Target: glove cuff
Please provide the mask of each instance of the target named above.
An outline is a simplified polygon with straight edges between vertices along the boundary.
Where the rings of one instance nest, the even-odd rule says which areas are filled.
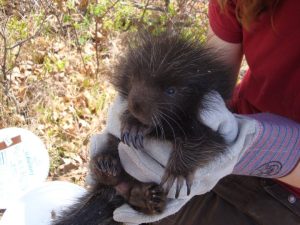
[[[233,174],[256,176],[270,178],[278,178],[287,175],[296,165],[300,157],[300,125],[290,120],[283,117],[267,113],[259,113],[261,114],[246,115],[257,121],[256,132],[250,145],[248,145],[243,154],[234,168]]]

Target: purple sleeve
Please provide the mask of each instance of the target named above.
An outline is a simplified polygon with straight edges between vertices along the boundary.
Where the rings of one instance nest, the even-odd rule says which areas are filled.
[[[261,114],[246,115],[258,121],[258,130],[253,142],[245,151],[242,157],[236,165],[233,172],[234,174],[258,176],[261,177],[278,178],[287,175],[298,163],[300,156],[300,124],[280,116],[267,113],[259,113]]]

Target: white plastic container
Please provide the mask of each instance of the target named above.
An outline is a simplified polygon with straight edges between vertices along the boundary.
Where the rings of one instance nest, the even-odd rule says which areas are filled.
[[[85,189],[77,185],[71,183],[59,181],[55,181],[53,182],[46,182],[39,186],[33,189],[26,193],[14,202],[10,204],[0,221],[0,225],[49,225],[53,215],[58,215],[60,210],[73,203],[77,197],[83,195],[86,191]]]
[[[49,171],[49,156],[45,146],[38,136],[27,130],[20,128],[6,128],[0,130],[0,209],[4,209],[8,207],[10,203],[17,199],[23,194],[29,190],[42,184],[47,178]]]

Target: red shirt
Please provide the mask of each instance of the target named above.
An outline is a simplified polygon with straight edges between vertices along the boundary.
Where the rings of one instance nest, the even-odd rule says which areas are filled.
[[[233,105],[236,112],[242,114],[248,114],[260,112],[269,112],[287,117],[300,123],[300,0],[281,0],[281,1],[274,12],[268,11],[263,12],[259,17],[257,21],[253,22],[248,30],[244,29],[237,20],[235,14],[235,1],[231,1],[227,14],[222,12],[216,0],[211,0],[209,6],[209,17],[211,28],[218,37],[225,41],[233,43],[242,43],[243,49],[249,68],[245,76],[236,90],[233,97]],[[300,197],[300,189],[294,189],[298,194]]]
[[[209,4],[209,11],[210,25],[217,36],[225,41],[233,43],[242,43],[245,56],[250,69],[246,74],[239,88],[237,108],[238,113],[270,112],[281,115],[300,122],[300,4],[299,0],[282,0],[273,14],[273,27],[271,23],[272,15],[270,11],[262,13],[258,20],[251,25],[249,31],[243,29],[236,19],[234,10],[235,6],[234,2],[230,7],[228,14],[221,13],[218,5],[215,0]]]

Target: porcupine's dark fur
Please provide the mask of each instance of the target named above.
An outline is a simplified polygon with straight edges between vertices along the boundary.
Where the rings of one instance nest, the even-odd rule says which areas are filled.
[[[119,224],[112,220],[112,214],[115,209],[126,201],[138,210],[148,213],[158,213],[162,211],[165,203],[165,194],[159,185],[151,184],[143,184],[128,175],[121,167],[117,151],[117,146],[120,141],[142,150],[144,137],[165,139],[173,142],[173,150],[169,160],[162,180],[162,184],[166,183],[167,192],[176,181],[176,198],[185,180],[189,194],[195,169],[204,165],[226,150],[226,144],[222,136],[201,123],[197,114],[205,107],[204,96],[212,90],[219,92],[225,101],[230,98],[235,82],[235,76],[230,68],[220,61],[210,50],[197,41],[177,35],[162,34],[155,36],[143,33],[130,46],[124,57],[120,59],[114,75],[112,81],[122,98],[128,102],[128,106],[121,118],[121,140],[109,134],[106,150],[91,159],[91,170],[96,184],[94,188],[75,205],[73,210],[66,212],[54,225],[94,225]]]
[[[124,59],[119,65],[114,81],[115,86],[124,99],[128,100],[128,110],[123,114],[121,131],[122,141],[129,145],[142,149],[144,136],[165,139],[173,142],[173,149],[164,174],[161,184],[165,184],[167,193],[175,181],[176,185],[176,196],[177,198],[185,180],[188,195],[190,193],[193,177],[196,168],[206,165],[211,160],[226,150],[226,144],[222,136],[199,121],[199,111],[205,108],[204,96],[212,91],[218,91],[225,101],[230,97],[235,83],[236,77],[231,68],[222,63],[214,53],[196,40],[175,35],[163,34],[155,37],[145,34],[138,38],[138,43],[131,47]]]

